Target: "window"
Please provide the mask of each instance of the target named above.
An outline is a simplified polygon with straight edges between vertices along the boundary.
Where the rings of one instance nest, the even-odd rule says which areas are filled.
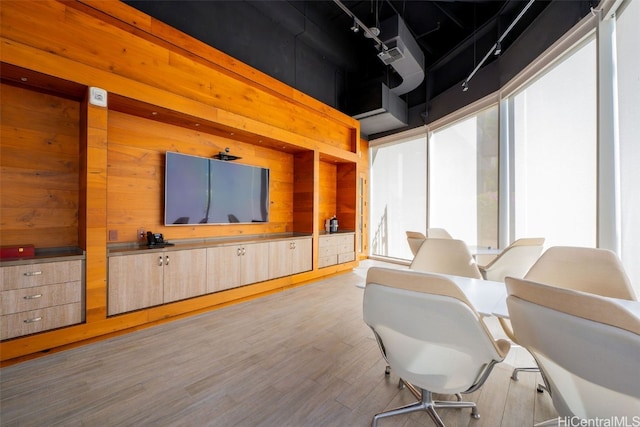
[[[625,269],[629,275],[631,282],[636,284],[636,293],[640,296],[640,263],[636,262],[640,259],[640,189],[640,144],[637,139],[640,134],[640,68],[640,58],[637,53],[640,36],[640,1],[627,1],[617,13],[616,30],[618,97],[620,155],[621,212],[621,256]]]
[[[498,201],[498,107],[497,105],[431,134],[429,140],[429,227],[445,228],[454,238],[464,240],[467,244],[485,247],[497,247]]]
[[[509,105],[513,127],[513,178],[512,185],[514,238],[527,237],[546,237],[546,246],[566,245],[596,247],[597,138],[596,77],[596,46],[594,38],[570,54],[555,66],[510,99]]]
[[[391,145],[373,146],[371,150],[371,163],[370,231],[371,244],[369,252],[373,255],[404,259],[412,259],[412,254],[407,243],[405,231],[409,230],[424,232],[426,228],[426,135],[401,140]]]

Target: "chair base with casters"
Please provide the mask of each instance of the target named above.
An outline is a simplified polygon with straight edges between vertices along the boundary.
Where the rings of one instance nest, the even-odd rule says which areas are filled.
[[[436,408],[471,408],[471,416],[476,419],[480,418],[475,402],[449,401],[441,401],[433,400],[433,396],[431,392],[426,390],[421,390],[421,396],[420,401],[401,407],[380,413],[376,414],[373,418],[371,426],[376,427],[378,419],[420,411],[426,411],[435,424],[440,427],[446,427],[436,411]]]
[[[512,380],[517,381],[519,380],[518,375],[521,372],[523,372],[540,373],[540,369],[537,367],[521,367],[517,368],[514,368],[511,377]],[[539,384],[538,383],[536,390],[538,393],[542,393],[545,391],[549,392],[549,390],[545,385]]]

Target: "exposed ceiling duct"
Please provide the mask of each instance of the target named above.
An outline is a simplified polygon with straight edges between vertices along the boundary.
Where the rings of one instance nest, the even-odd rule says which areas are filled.
[[[393,67],[398,74],[403,79],[401,84],[391,89],[392,93],[398,95],[402,95],[407,93],[418,87],[424,79],[425,74],[424,69],[424,54],[411,34],[404,22],[398,14],[382,22],[381,29],[382,40],[389,49],[378,54],[378,56],[384,63]]]
[[[386,84],[378,82],[371,84],[354,97],[353,117],[360,121],[362,134],[369,135],[399,128],[408,125],[408,109],[406,103],[399,97],[415,89],[421,84],[425,77],[424,64],[424,54],[399,15],[395,15],[382,22],[381,26],[380,51],[377,57],[385,64],[391,66],[402,80],[400,84],[390,88]]]

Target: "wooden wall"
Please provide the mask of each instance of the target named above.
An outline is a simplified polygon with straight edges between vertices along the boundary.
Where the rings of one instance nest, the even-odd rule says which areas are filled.
[[[354,227],[357,214],[356,192],[360,146],[359,122],[117,1],[54,0],[30,1],[0,1],[0,49],[2,53],[2,141],[0,181],[2,186],[0,239],[2,244],[33,243],[38,247],[77,246],[85,250],[86,323],[0,343],[2,361],[118,333],[268,293],[353,267],[353,263],[317,270],[317,239],[314,239],[314,271],[112,317],[106,317],[108,245],[137,242],[139,228],[164,233],[169,240],[296,231],[317,236],[328,215],[338,214],[342,229]],[[209,157],[228,146],[245,163],[271,169],[271,218],[268,224],[167,227],[163,226],[164,151],[176,151]],[[89,103],[89,87],[103,88],[108,94],[107,108]]]
[[[68,99],[52,94],[38,92],[14,85],[2,84],[0,88],[0,104],[2,108],[2,118],[0,130],[0,217],[2,232],[2,245],[20,245],[31,244],[43,248],[62,246],[79,246],[78,227],[79,192],[79,132],[80,102]]]
[[[286,232],[293,231],[292,207],[293,203],[293,156],[288,153],[244,143],[235,140],[117,112],[110,110],[108,121],[109,142],[107,156],[108,165],[107,180],[107,237],[110,243],[137,241],[138,228],[163,233],[167,239],[179,239]],[[233,154],[242,157],[236,162],[270,169],[270,221],[265,224],[243,224],[183,226],[164,226],[163,211],[165,151],[173,151],[210,158],[222,151],[229,146]]]

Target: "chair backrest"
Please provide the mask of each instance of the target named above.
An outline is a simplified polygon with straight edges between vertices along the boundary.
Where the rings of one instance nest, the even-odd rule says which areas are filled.
[[[503,340],[495,341],[479,316],[460,289],[448,278],[428,273],[372,267],[368,271],[364,296],[363,312],[364,320],[372,329],[380,342],[389,365],[398,376],[419,387],[434,392],[447,394],[467,391],[478,384],[487,370],[495,363],[503,360],[509,349],[509,343]]]
[[[632,286],[619,258],[610,250],[595,248],[556,246],[548,249],[542,254],[536,263],[532,266],[524,277],[528,280],[564,288],[577,290],[609,297],[632,300],[637,299]]]
[[[475,278],[483,278],[465,242],[461,240],[451,239],[447,239],[427,238],[421,246],[410,265],[410,269],[415,270]]]
[[[427,238],[432,238],[451,239],[453,237],[443,228],[428,228],[427,231]]]
[[[536,283],[527,280],[508,277],[506,281],[508,295],[507,302],[512,326],[520,344],[534,356],[550,388],[553,403],[560,416],[575,416],[585,419],[637,416],[640,412],[640,319],[611,300],[598,295]]]
[[[426,240],[426,236],[420,232],[410,231],[406,231],[407,240],[413,255],[415,256],[423,242]]]
[[[545,238],[522,238],[515,241],[501,252],[498,256],[485,266],[481,268],[485,279],[495,281],[503,281],[506,276],[521,278],[528,272],[532,265],[536,262],[543,250]]]

